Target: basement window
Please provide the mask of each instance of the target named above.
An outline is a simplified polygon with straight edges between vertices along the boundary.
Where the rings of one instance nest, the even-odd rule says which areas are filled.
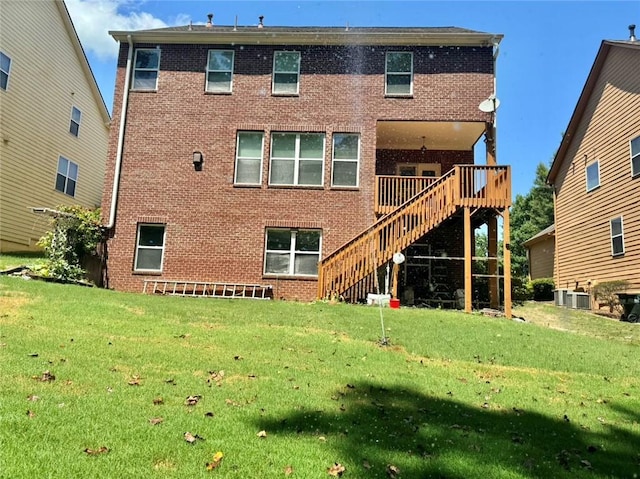
[[[162,270],[166,230],[165,225],[153,224],[138,224],[134,270],[138,272],[161,272]]]
[[[616,256],[623,255],[625,251],[624,248],[624,244],[623,221],[622,216],[615,218],[611,219],[610,224],[610,233],[612,249],[612,256]]]
[[[318,273],[318,263],[320,259],[321,243],[321,230],[273,229],[266,229],[264,273],[268,275],[302,276],[311,277],[316,277]]]
[[[157,90],[157,86],[160,58],[160,49],[137,49],[135,55],[132,89],[137,90],[146,90],[153,91]]]
[[[632,176],[640,175],[640,136],[639,136],[631,140],[630,144],[631,156],[632,172]]]

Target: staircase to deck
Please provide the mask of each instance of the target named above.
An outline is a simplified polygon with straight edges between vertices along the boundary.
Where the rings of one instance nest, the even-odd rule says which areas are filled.
[[[318,270],[318,298],[343,296],[353,301],[366,297],[367,293],[375,291],[376,270],[391,260],[394,253],[402,251],[465,207],[473,209],[488,208],[500,209],[509,207],[511,202],[510,166],[492,166],[458,165],[437,180],[429,183],[422,190],[381,218],[370,227],[327,256],[320,262]],[[377,205],[376,211],[385,211],[384,207]]]

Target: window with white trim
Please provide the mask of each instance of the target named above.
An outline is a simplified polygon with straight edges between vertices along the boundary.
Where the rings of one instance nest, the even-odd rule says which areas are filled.
[[[630,149],[632,169],[632,176],[640,175],[640,135],[630,141]]]
[[[68,195],[74,197],[78,178],[78,165],[72,161],[60,156],[58,162],[55,188],[56,190]]]
[[[267,229],[265,244],[265,263],[264,270],[265,274],[296,276],[317,276],[321,249],[321,230],[287,229]]]
[[[386,52],[385,75],[385,94],[391,96],[408,96],[413,94],[413,53],[409,52]]]
[[[300,57],[300,52],[290,51],[276,51],[274,54],[274,59],[272,89],[273,94],[297,95],[299,91]]]
[[[332,174],[332,186],[339,187],[357,187],[359,182],[359,164],[360,142],[360,134],[333,133]]]
[[[262,181],[263,149],[263,142],[264,136],[263,132],[243,131],[245,132],[237,132],[236,164],[234,182],[235,184],[246,185],[260,185]]]
[[[69,130],[71,134],[77,137],[79,136],[79,131],[81,119],[82,114],[80,110],[74,106],[72,109],[70,123],[70,130]]]
[[[622,216],[619,217],[610,220],[610,234],[611,240],[612,256],[624,255],[624,245],[623,222]]]
[[[591,164],[586,167],[586,188],[587,192],[592,190],[600,186],[599,169],[599,161],[595,161],[595,162]]]
[[[139,224],[137,233],[134,269],[136,271],[161,272],[162,270],[166,232],[166,227],[162,224]]]
[[[8,85],[10,72],[11,62],[11,58],[3,52],[0,51],[0,89],[7,91]]]
[[[310,133],[273,133],[271,136],[270,185],[307,186],[323,186],[324,155],[324,134]]]
[[[234,62],[234,50],[209,50],[208,54],[206,91],[216,93],[232,93],[232,86]]]
[[[160,50],[156,48],[157,49],[137,49],[135,53],[132,88],[135,90],[157,90],[157,85],[160,60]]]

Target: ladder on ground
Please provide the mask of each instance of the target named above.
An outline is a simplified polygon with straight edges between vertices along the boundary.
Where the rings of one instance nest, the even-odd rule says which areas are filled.
[[[143,294],[155,294],[181,296],[219,298],[234,298],[257,299],[268,300],[272,298],[272,285],[212,282],[200,282],[169,280],[144,280]]]

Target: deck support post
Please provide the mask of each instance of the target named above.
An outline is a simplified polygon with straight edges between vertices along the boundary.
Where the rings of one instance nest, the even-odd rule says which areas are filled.
[[[473,295],[472,286],[472,240],[473,230],[471,226],[471,207],[464,207],[464,267],[465,313],[472,313],[472,299]]]
[[[498,309],[500,305],[499,289],[498,266],[498,220],[496,215],[492,215],[487,222],[488,230],[488,246],[487,244],[489,258],[496,258],[488,260],[489,288],[489,295],[490,307],[494,309]]]
[[[512,318],[512,301],[511,292],[512,288],[511,283],[511,264],[510,241],[510,216],[509,209],[506,207],[502,214],[503,218],[503,258],[504,280],[504,313],[507,318]]]
[[[497,165],[496,154],[496,130],[493,121],[489,122],[485,122],[485,132],[486,154],[486,164],[492,166]]]

